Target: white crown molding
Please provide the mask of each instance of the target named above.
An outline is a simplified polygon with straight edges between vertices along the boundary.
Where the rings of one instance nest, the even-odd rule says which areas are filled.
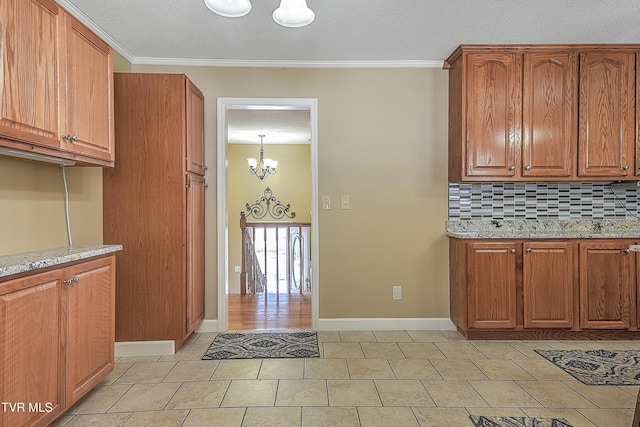
[[[227,67],[283,68],[442,68],[444,61],[438,60],[380,60],[376,61],[356,60],[344,60],[340,61],[324,60],[251,60],[229,59],[200,59],[178,58],[137,57],[133,59],[132,64],[137,65],[159,65],[182,66]]]
[[[272,60],[208,59],[168,58],[146,57],[137,57],[127,56],[117,49],[113,48],[134,65],[182,66],[204,67],[271,68],[417,68],[442,69],[444,64],[443,60],[401,60],[379,61],[351,60],[335,61],[327,60],[323,61],[319,60],[310,61],[304,60]]]

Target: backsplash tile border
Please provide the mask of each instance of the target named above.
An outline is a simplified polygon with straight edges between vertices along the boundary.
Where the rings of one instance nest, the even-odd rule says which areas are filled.
[[[640,189],[635,182],[616,183],[610,182],[568,182],[522,183],[518,182],[508,183],[449,183],[448,200],[448,220],[463,220],[524,219],[530,220],[543,219],[557,219],[561,220],[578,219],[640,219]]]

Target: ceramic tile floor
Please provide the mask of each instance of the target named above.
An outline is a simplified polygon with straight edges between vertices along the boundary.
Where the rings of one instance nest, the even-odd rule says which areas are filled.
[[[173,356],[117,359],[114,371],[56,423],[56,427],[117,426],[305,426],[472,426],[468,415],[497,415],[565,418],[576,427],[614,427],[631,426],[638,386],[585,386],[535,353],[533,349],[570,349],[579,348],[640,349],[639,341],[467,341],[455,331],[364,331],[360,332],[318,332],[321,358],[205,361],[199,360],[216,333],[194,334],[183,348]]]

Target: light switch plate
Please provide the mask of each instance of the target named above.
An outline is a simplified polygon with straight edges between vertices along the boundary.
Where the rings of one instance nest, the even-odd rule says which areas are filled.
[[[330,210],[331,208],[331,200],[330,196],[322,196],[321,199],[321,209],[324,210]]]

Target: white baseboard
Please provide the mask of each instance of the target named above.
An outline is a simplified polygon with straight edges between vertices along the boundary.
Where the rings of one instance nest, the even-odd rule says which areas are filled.
[[[115,344],[114,357],[127,357],[150,356],[156,356],[175,355],[175,342],[172,340],[163,340],[161,341],[142,341],[120,342],[116,342]]]
[[[385,330],[456,330],[455,324],[448,318],[342,318],[338,319],[318,319],[318,331],[334,331]]]
[[[218,324],[217,320],[209,320],[205,319],[196,327],[195,331],[196,333],[213,332],[218,332]]]

